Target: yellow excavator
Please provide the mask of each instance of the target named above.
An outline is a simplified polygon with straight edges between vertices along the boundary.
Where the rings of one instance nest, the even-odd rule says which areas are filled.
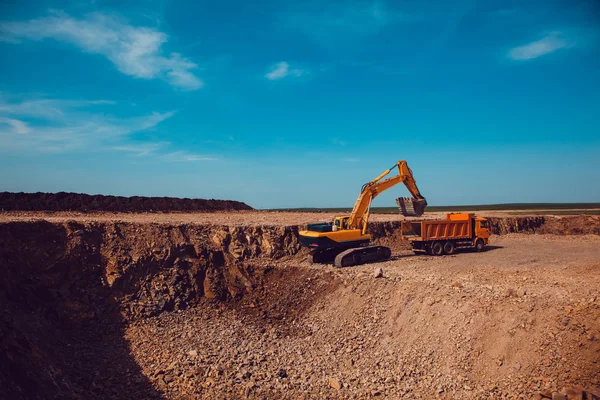
[[[391,251],[388,247],[371,245],[371,235],[367,233],[367,227],[371,204],[374,198],[386,190],[400,183],[404,184],[411,194],[413,198],[400,198],[396,199],[400,212],[403,216],[421,216],[427,205],[426,199],[420,194],[411,170],[405,161],[401,160],[372,181],[364,185],[350,215],[339,216],[334,218],[333,222],[308,224],[307,230],[298,232],[301,245],[310,248],[311,252],[308,259],[310,263],[330,263],[332,260],[335,267],[344,267],[379,261],[387,259],[391,256]],[[398,175],[383,180],[394,168],[398,168]]]

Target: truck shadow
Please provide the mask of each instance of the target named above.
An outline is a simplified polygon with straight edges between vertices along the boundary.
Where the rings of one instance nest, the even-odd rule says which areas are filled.
[[[101,228],[89,229],[77,223],[53,224],[45,221],[0,223],[0,350],[4,355],[0,360],[0,397],[15,399],[161,399],[161,394],[156,391],[131,354],[128,343],[124,336],[126,324],[105,280],[105,273],[100,252]]]
[[[450,256],[459,256],[463,253],[485,253],[491,251],[493,251],[504,248],[504,246],[490,245],[485,247],[482,251],[479,252],[474,249],[470,248],[463,248],[459,249],[453,254]],[[399,260],[407,258],[416,257],[424,257],[422,256],[431,257],[436,257],[428,254],[424,252],[416,252],[418,253],[413,253],[397,255],[394,255],[388,259],[391,260]],[[448,255],[444,255],[443,257]]]
[[[492,245],[488,245],[484,247],[484,248],[481,252],[483,253],[500,249],[502,249],[505,247],[503,246]],[[478,252],[474,249],[462,249],[457,252],[458,255],[461,252],[477,253]]]

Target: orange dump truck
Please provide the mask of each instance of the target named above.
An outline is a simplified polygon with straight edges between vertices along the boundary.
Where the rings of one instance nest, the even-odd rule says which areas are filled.
[[[450,213],[446,215],[446,219],[438,220],[404,221],[402,224],[402,238],[410,242],[415,253],[424,252],[431,255],[453,254],[457,248],[474,248],[480,252],[489,242],[490,235],[486,218],[477,217],[473,214],[459,213]]]

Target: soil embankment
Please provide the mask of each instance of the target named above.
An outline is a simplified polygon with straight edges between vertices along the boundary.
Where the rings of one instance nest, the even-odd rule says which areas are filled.
[[[385,272],[384,279],[373,279],[370,265],[343,270],[307,265],[297,239],[298,226],[266,225],[247,226],[83,221],[48,222],[43,220],[0,222],[0,349],[5,357],[0,364],[0,386],[8,398],[211,398],[218,397],[323,398],[408,397],[419,398],[496,398],[529,397],[580,385],[594,389],[600,375],[600,301],[598,294],[600,259],[598,236],[561,236],[557,235],[599,233],[597,217],[519,217],[489,222],[494,233],[543,233],[547,235],[511,235],[495,237],[491,251],[436,258],[414,256],[398,238],[399,221],[372,223],[370,230],[377,242],[392,246],[395,259],[381,264]]]
[[[0,192],[0,210],[7,211],[78,211],[139,212],[169,212],[192,211],[201,212],[253,210],[249,205],[238,201],[206,199],[197,199],[162,197],[146,197],[136,196],[130,197],[95,195],[62,192],[56,193],[22,193]]]

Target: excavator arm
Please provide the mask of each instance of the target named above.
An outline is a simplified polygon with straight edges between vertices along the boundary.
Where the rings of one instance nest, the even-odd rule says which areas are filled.
[[[411,170],[405,160],[397,162],[394,166],[384,172],[372,181],[364,185],[351,213],[347,223],[347,229],[361,229],[365,234],[371,204],[374,198],[386,190],[402,182],[411,194],[413,198],[398,198],[397,201],[401,214],[408,216],[418,216],[422,215],[427,204],[426,200],[420,193]],[[394,168],[398,168],[398,175],[383,180]]]

